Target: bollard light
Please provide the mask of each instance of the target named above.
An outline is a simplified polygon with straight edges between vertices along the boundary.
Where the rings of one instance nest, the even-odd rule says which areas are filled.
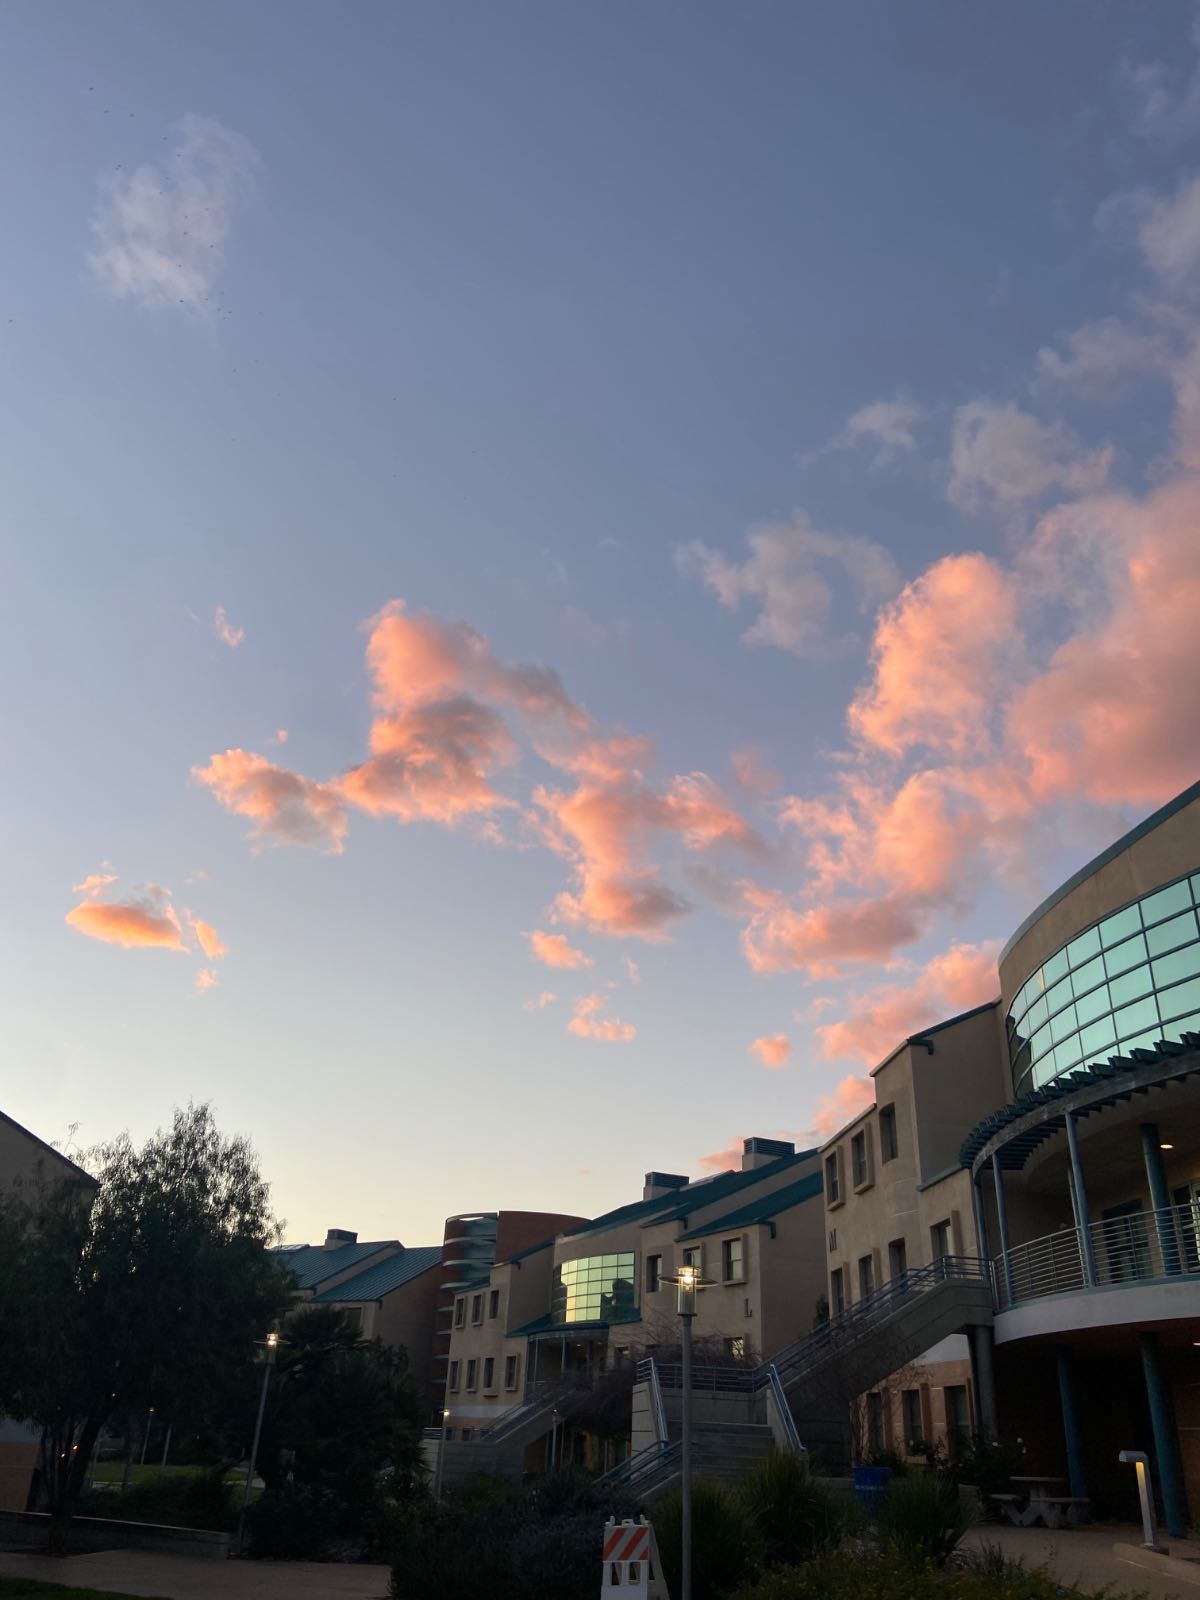
[[[1158,1542],[1154,1505],[1150,1481],[1148,1457],[1144,1451],[1124,1450],[1118,1455],[1121,1463],[1134,1465],[1136,1474],[1143,1523],[1144,1547],[1160,1553],[1166,1549]]]

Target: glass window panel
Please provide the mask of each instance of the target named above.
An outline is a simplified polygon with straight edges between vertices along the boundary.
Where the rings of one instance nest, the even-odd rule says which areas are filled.
[[[1052,1017],[1050,1023],[1051,1036],[1056,1044],[1064,1040],[1076,1031],[1078,1024],[1073,1003]]]
[[[1031,1072],[1027,1072],[1019,1077],[1016,1081],[1015,1086],[1015,1093],[1017,1098],[1021,1097],[1025,1094],[1031,1092],[1034,1087],[1033,1077]]]
[[[1067,957],[1066,950],[1064,949],[1058,952],[1045,963],[1042,969],[1042,976],[1044,984],[1049,987],[1059,981],[1067,973]]]
[[[1141,903],[1143,923],[1148,926],[1185,909],[1191,908],[1191,897],[1187,881],[1183,881],[1164,888],[1146,897]]]
[[[1081,1030],[1079,1037],[1084,1060],[1105,1059],[1114,1051],[1116,1043],[1116,1032],[1114,1023],[1111,1017],[1104,1017]]]
[[[1048,990],[1045,999],[1050,1015],[1071,1000],[1072,996],[1071,982],[1069,978],[1064,978]]]
[[[1164,1026],[1161,1031],[1166,1038],[1173,1040],[1179,1040],[1184,1032],[1200,1032],[1200,1011],[1189,1015],[1177,1018]]]
[[[1028,1072],[1031,1062],[1031,1047],[1027,1040],[1015,1055],[1013,1065],[1014,1076],[1022,1077]]]
[[[1056,1074],[1066,1071],[1079,1064],[1082,1058],[1082,1050],[1077,1033],[1057,1046],[1054,1052],[1055,1070]]]
[[[1189,1012],[1200,1006],[1200,976],[1160,992],[1159,998],[1159,1010],[1162,1017],[1175,1017],[1185,1012]]]
[[[1071,942],[1067,947],[1067,954],[1070,967],[1074,969],[1100,953],[1101,946],[1098,928],[1091,928]]]
[[[1047,1019],[1048,1013],[1048,1004],[1046,996],[1042,995],[1031,1009],[1023,1025],[1023,1031],[1030,1034],[1035,1033],[1037,1029],[1043,1025]]]
[[[1034,1034],[1032,1041],[1032,1057],[1036,1061],[1051,1049],[1053,1042],[1047,1025]]]
[[[1151,991],[1152,987],[1151,969],[1146,964],[1111,980],[1109,990],[1114,1008],[1124,1005]]]
[[[1194,874],[1190,880],[1194,899],[1200,905],[1200,874]]]
[[[1196,914],[1189,908],[1185,913],[1168,920],[1149,930],[1146,935],[1147,944],[1151,955],[1156,955],[1190,941],[1196,939]]]
[[[1104,981],[1105,973],[1103,959],[1098,955],[1082,965],[1073,972],[1071,981],[1074,993],[1077,997]]]
[[[1114,914],[1100,923],[1098,929],[1102,944],[1106,950],[1140,929],[1141,924],[1138,908],[1134,905]]]
[[[1119,1049],[1122,1054],[1128,1054],[1135,1049],[1153,1050],[1162,1034],[1161,1027],[1156,1027],[1122,1040]]]
[[[1159,1018],[1155,1000],[1152,996],[1116,1011],[1114,1015],[1118,1036],[1124,1044],[1135,1034],[1140,1034],[1143,1030],[1155,1027]]]
[[[1103,985],[1078,999],[1075,1003],[1076,1014],[1081,1025],[1109,1012],[1111,1008],[1108,987]]]
[[[1160,957],[1151,963],[1155,987],[1160,990],[1171,984],[1200,973],[1200,944],[1194,944],[1172,954]]]
[[[1107,972],[1110,977],[1146,961],[1148,955],[1144,936],[1139,935],[1107,950],[1104,958]]]
[[[1054,1078],[1056,1071],[1055,1059],[1052,1052],[1035,1062],[1032,1075],[1035,1087],[1040,1087]]]

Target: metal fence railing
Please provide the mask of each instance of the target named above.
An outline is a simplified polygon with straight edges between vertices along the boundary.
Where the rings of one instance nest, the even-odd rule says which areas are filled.
[[[998,1310],[1004,1311],[1019,1303],[1056,1294],[1200,1274],[1200,1208],[1188,1203],[1159,1209],[1132,1210],[1090,1224],[1086,1230],[1066,1229],[1012,1247],[992,1261],[993,1292]]]

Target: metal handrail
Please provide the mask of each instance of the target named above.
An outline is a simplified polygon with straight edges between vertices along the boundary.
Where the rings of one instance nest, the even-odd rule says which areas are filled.
[[[776,1365],[771,1363],[768,1370],[768,1392],[772,1399],[778,1414],[786,1446],[791,1451],[802,1454],[806,1452],[802,1442]]]
[[[756,1392],[770,1382],[770,1368],[775,1367],[782,1383],[787,1383],[834,1352],[843,1353],[847,1347],[870,1335],[901,1308],[928,1291],[947,1282],[967,1282],[991,1286],[991,1263],[977,1257],[946,1255],[928,1265],[910,1269],[830,1319],[808,1335],[778,1353],[770,1363],[743,1367],[692,1365],[692,1389],[701,1392]],[[663,1387],[682,1388],[682,1368],[678,1363],[658,1364],[658,1378]],[[649,1361],[638,1363],[638,1381],[649,1381]]]
[[[669,1435],[665,1406],[656,1362],[651,1358],[649,1366],[648,1386],[657,1442],[661,1444],[668,1441]]]
[[[1200,1205],[1185,1204],[1141,1210],[1091,1223],[1086,1230],[1066,1229],[1013,1246],[992,1261],[994,1294],[998,1311],[1008,1310],[1018,1303],[1057,1294],[1200,1275]]]
[[[596,1479],[597,1486],[612,1487],[617,1484],[644,1488],[663,1474],[680,1457],[682,1448],[680,1441],[662,1440],[648,1446],[606,1472]]]

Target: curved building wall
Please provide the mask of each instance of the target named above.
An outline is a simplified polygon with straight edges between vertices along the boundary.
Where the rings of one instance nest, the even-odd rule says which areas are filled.
[[[1000,972],[1015,1095],[1020,1095],[1074,1068],[1200,1028],[1200,785],[1196,785],[1158,812],[1073,877],[1024,923],[1001,955]]]

